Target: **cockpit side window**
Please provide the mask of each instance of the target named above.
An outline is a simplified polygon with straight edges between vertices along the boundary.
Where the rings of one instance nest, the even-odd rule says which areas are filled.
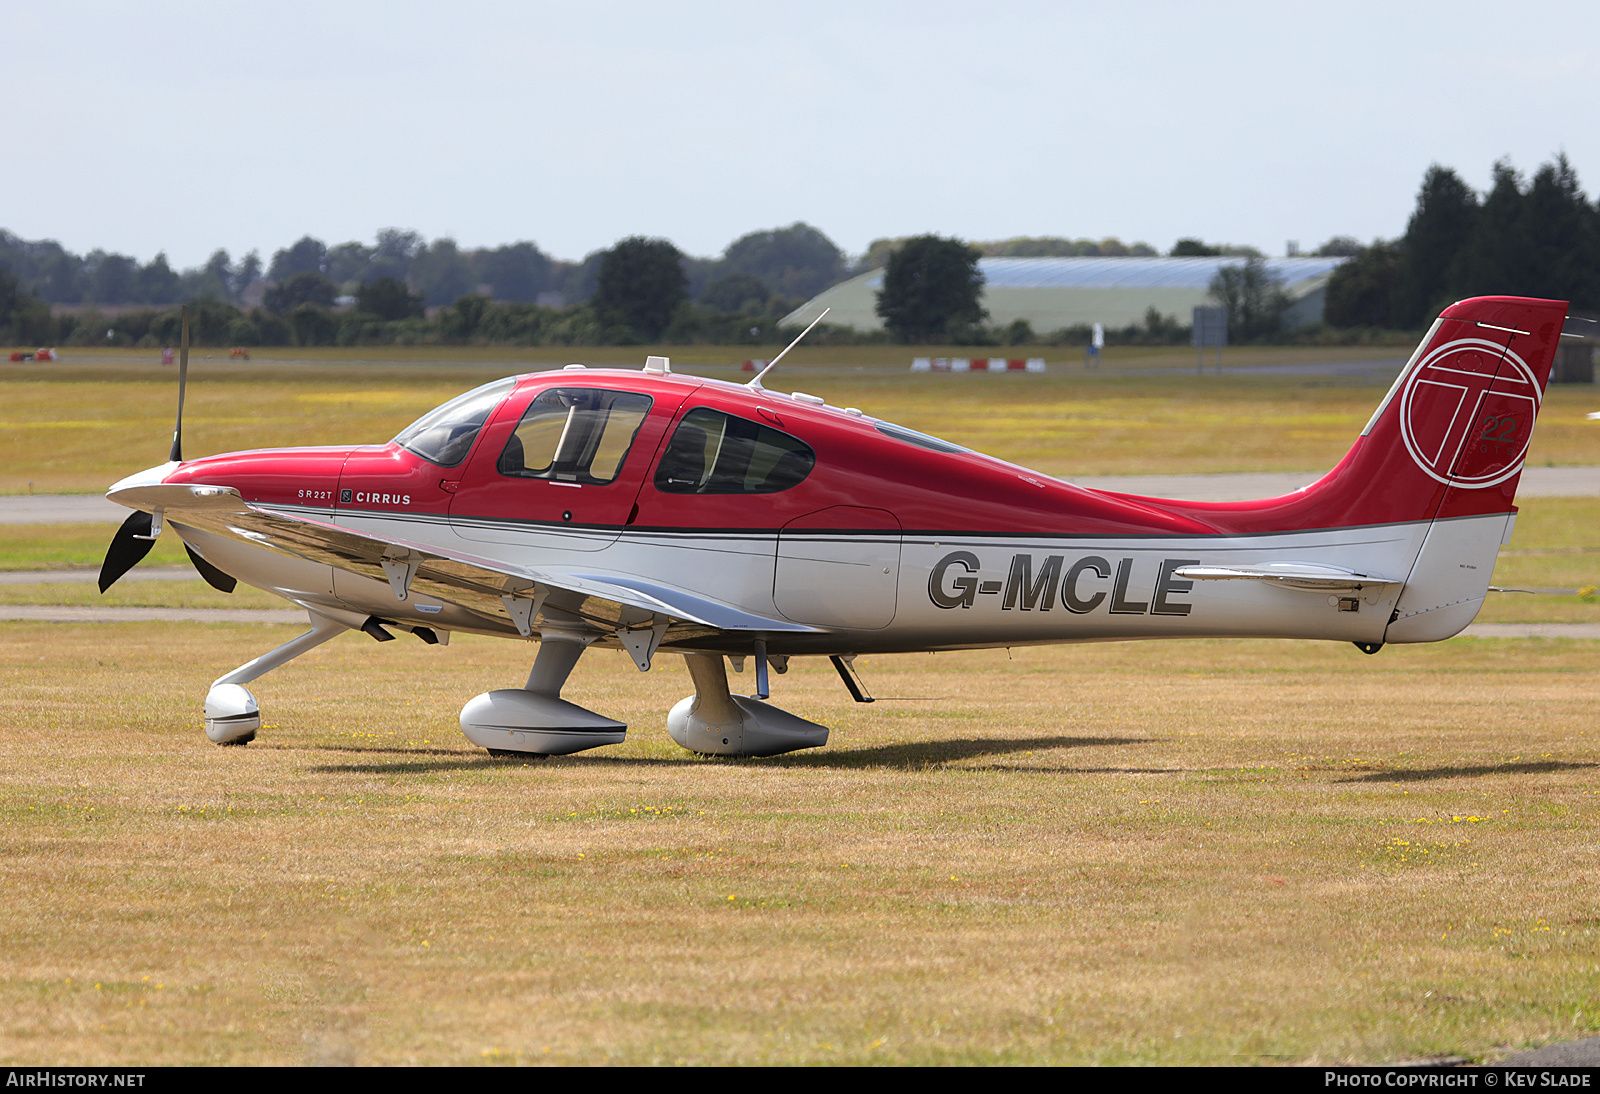
[[[501,475],[598,485],[612,482],[616,477],[653,402],[648,396],[600,389],[555,388],[543,392],[531,402],[499,456],[497,468]]]
[[[795,437],[749,420],[701,407],[691,410],[676,428],[656,469],[654,480],[657,489],[667,493],[733,494],[742,493],[771,493],[789,489],[805,479],[815,464],[814,450]]]
[[[436,408],[400,432],[392,441],[441,467],[455,467],[465,459],[477,435],[493,410],[515,385],[515,377],[487,384],[466,393]]]

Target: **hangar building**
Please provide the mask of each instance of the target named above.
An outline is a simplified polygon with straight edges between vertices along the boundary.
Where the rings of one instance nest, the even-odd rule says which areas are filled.
[[[983,258],[977,263],[986,280],[982,300],[993,325],[1007,325],[1020,317],[1040,334],[1098,322],[1111,329],[1142,323],[1149,307],[1186,325],[1195,306],[1209,303],[1208,288],[1220,268],[1241,265],[1246,259],[1233,257],[1068,257],[1064,258]],[[804,325],[829,307],[828,323],[867,332],[883,328],[875,309],[884,271],[879,268],[833,286],[786,316],[782,323]],[[1266,268],[1278,277],[1293,302],[1285,319],[1290,328],[1307,326],[1322,322],[1327,282],[1333,270],[1347,259],[1336,257],[1266,258]]]

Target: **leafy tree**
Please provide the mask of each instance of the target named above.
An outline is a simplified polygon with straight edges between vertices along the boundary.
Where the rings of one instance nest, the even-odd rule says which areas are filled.
[[[328,270],[328,252],[324,243],[309,236],[303,237],[288,248],[275,252],[268,274],[268,281],[281,282],[299,273],[311,273],[326,274]]]
[[[135,260],[127,256],[107,253],[96,249],[85,257],[85,271],[87,283],[87,298],[97,303],[112,304],[134,303],[138,298],[138,266]]]
[[[204,266],[184,271],[179,277],[178,299],[189,300],[204,298],[229,300],[234,297],[233,284],[234,272],[230,256],[224,248],[213,253]]]
[[[1361,253],[1364,249],[1360,242],[1353,237],[1340,235],[1332,237],[1317,248],[1312,254],[1319,257],[1352,257]]]
[[[1516,286],[1527,284],[1533,273],[1526,243],[1525,208],[1521,178],[1507,159],[1501,159],[1493,167],[1493,184],[1478,212],[1466,245],[1460,253],[1459,274],[1445,281],[1450,297],[1516,293]],[[1432,301],[1435,310],[1443,298]]]
[[[424,312],[424,302],[421,295],[413,292],[402,282],[390,277],[380,277],[361,285],[356,294],[358,310],[388,321],[422,316]]]
[[[160,304],[172,303],[177,301],[179,295],[180,279],[178,274],[172,270],[164,252],[161,252],[138,272],[139,298],[144,302]]]
[[[419,288],[428,306],[438,306],[466,295],[476,287],[477,279],[467,258],[453,239],[441,238],[421,250],[414,258],[411,267],[411,279]]]
[[[904,244],[908,237],[882,238],[873,240],[853,268],[856,273],[877,269],[886,268],[890,257],[894,251]]]
[[[952,336],[983,321],[987,316],[980,303],[984,277],[978,268],[979,250],[958,240],[926,235],[909,239],[890,255],[875,309],[893,336],[901,342],[927,341]]]
[[[1352,258],[1334,270],[1327,285],[1324,314],[1325,323],[1337,327],[1358,327],[1389,328],[1393,327],[1392,302],[1401,264],[1400,243],[1378,240],[1369,247],[1360,248]]]
[[[643,340],[656,341],[671,322],[674,311],[687,299],[687,278],[682,267],[682,254],[667,240],[629,237],[602,254],[592,303],[603,324],[626,327]]]
[[[0,268],[9,271],[43,300],[61,303],[78,303],[84,298],[86,288],[83,273],[84,259],[65,250],[58,242],[52,240],[26,241],[7,231],[0,230]]]
[[[1213,278],[1208,291],[1211,298],[1227,309],[1230,340],[1250,341],[1278,331],[1289,301],[1281,286],[1281,280],[1268,270],[1263,259],[1254,256],[1242,264],[1222,267]]]
[[[265,293],[263,304],[268,311],[281,315],[288,315],[301,305],[312,304],[325,308],[332,308],[338,294],[338,288],[330,279],[317,272],[305,272],[294,275],[282,282],[270,286]]]
[[[54,331],[49,306],[35,295],[15,276],[0,268],[0,337],[15,343],[34,344],[53,342]]]
[[[1157,252],[1146,243],[1123,244],[1117,237],[1107,237],[1098,241],[1084,238],[1072,239],[1061,237],[1014,237],[1006,240],[975,244],[986,257],[1113,257],[1132,256],[1143,257],[1154,256]]]
[[[601,264],[608,251],[595,251],[588,255],[579,263],[553,263],[551,286],[562,294],[568,305],[589,301],[596,291]]]
[[[31,281],[36,292],[45,300],[58,303],[80,302],[84,297],[83,260],[69,252],[53,241],[45,241],[35,259],[34,272]]]
[[[699,297],[702,303],[723,313],[759,312],[772,295],[767,283],[759,277],[749,273],[731,273],[723,276],[710,283]]]
[[[727,247],[716,271],[717,275],[746,274],[758,278],[771,289],[790,296],[810,297],[838,282],[844,276],[845,255],[823,232],[800,221],[786,228],[754,232],[739,238]]]
[[[1402,240],[1403,263],[1397,272],[1391,314],[1395,327],[1412,328],[1424,325],[1451,296],[1451,284],[1459,280],[1462,251],[1470,241],[1479,211],[1477,195],[1451,170],[1434,163],[1425,174],[1414,211]]]
[[[1526,249],[1525,272],[1527,280],[1516,284],[1515,289],[1520,295],[1571,300],[1579,308],[1590,309],[1600,302],[1600,256],[1597,251],[1596,211],[1587,203],[1570,162],[1561,154],[1551,163],[1542,166],[1534,176],[1524,199],[1522,246]]]
[[[533,303],[541,292],[546,291],[551,275],[552,261],[531,242],[521,242],[477,253],[480,279],[489,285],[496,300]]]
[[[230,295],[236,299],[253,283],[261,277],[262,265],[258,251],[252,250],[244,258],[234,272],[230,282]],[[269,342],[264,344],[274,344]]]
[[[332,247],[328,253],[328,266],[327,273],[331,280],[342,285],[360,282],[371,279],[370,269],[374,252],[369,248],[357,242],[349,242]]]
[[[1208,245],[1196,238],[1182,238],[1177,241],[1170,252],[1171,257],[1212,257],[1221,256],[1223,252],[1221,247]]]
[[[412,263],[425,247],[422,237],[416,231],[387,228],[379,231],[366,278],[388,278],[403,282],[410,277]]]

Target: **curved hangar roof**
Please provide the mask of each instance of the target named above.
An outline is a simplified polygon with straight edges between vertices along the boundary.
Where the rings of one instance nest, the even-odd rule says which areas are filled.
[[[1220,268],[1244,263],[1240,257],[1170,258],[984,258],[978,264],[986,279],[982,302],[994,324],[1005,325],[1021,317],[1040,333],[1098,322],[1113,329],[1143,322],[1149,307],[1187,324],[1194,306],[1208,303],[1207,289]],[[784,318],[784,324],[807,324],[825,308],[832,308],[827,322],[866,331],[883,328],[875,309],[884,273],[880,268],[831,287]],[[1265,259],[1268,270],[1278,275],[1293,303],[1287,318],[1292,326],[1320,322],[1325,286],[1333,270],[1346,259],[1330,256]]]

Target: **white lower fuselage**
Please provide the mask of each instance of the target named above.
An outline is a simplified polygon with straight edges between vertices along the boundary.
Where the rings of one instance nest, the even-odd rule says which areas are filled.
[[[358,533],[496,557],[527,568],[578,568],[597,577],[647,574],[666,584],[758,615],[826,628],[816,633],[771,635],[772,653],[809,654],[914,651],[1169,637],[1273,637],[1376,643],[1437,640],[1459,632],[1480,607],[1509,517],[1504,515],[1243,536],[1050,537],[966,535],[702,532],[596,531],[480,521],[454,524],[444,516],[337,511],[333,522]],[[509,617],[495,619],[415,593],[402,602],[384,582],[180,525],[182,536],[231,575],[301,604],[441,629],[518,637]],[[1290,561],[1385,577],[1394,582],[1334,593],[1253,580],[1184,581],[1171,574],[1177,566],[1260,566]],[[749,636],[726,634],[700,648],[748,653]],[[328,510],[290,509],[290,513],[328,520]]]

